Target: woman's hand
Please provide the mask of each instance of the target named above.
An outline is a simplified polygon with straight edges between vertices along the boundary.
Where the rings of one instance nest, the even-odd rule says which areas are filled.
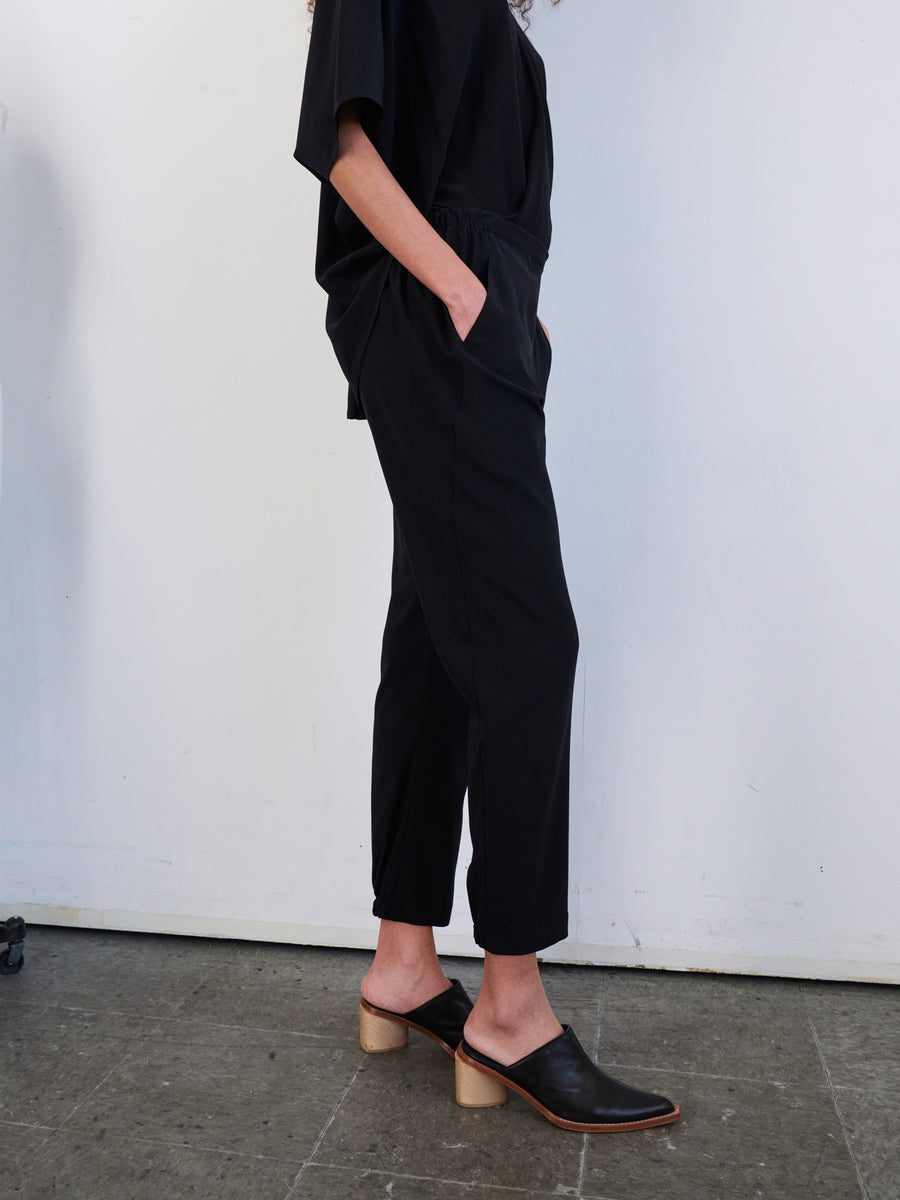
[[[461,263],[463,271],[459,272],[460,278],[449,288],[443,298],[457,333],[461,340],[465,341],[481,313],[487,298],[486,288],[470,269]]]
[[[538,321],[540,325],[549,344],[551,344],[551,341],[547,327],[544,324],[542,320],[538,316]]]

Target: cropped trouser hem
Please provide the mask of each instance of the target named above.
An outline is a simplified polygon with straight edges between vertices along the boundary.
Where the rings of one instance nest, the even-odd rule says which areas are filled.
[[[567,925],[560,926],[532,927],[525,934],[511,933],[500,933],[494,934],[488,931],[474,930],[475,942],[485,951],[492,954],[504,956],[517,956],[536,953],[566,939],[568,932]]]
[[[387,901],[381,901],[376,898],[372,911],[376,918],[417,926],[442,927],[449,926],[451,915],[450,910],[431,910],[420,905],[405,906]]]
[[[568,935],[567,921],[561,924],[532,925],[525,934],[507,931],[492,931],[473,929],[473,936],[476,943],[482,950],[495,955],[516,956],[535,953],[564,940]],[[443,928],[450,924],[450,913],[434,913],[430,915],[420,907],[405,908],[376,900],[373,906],[373,915],[377,918],[417,926]]]

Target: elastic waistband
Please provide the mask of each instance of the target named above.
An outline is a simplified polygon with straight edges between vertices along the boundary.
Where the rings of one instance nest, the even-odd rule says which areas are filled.
[[[428,215],[429,221],[440,231],[452,225],[462,228],[486,230],[520,249],[543,266],[548,258],[548,248],[536,237],[521,226],[508,218],[491,211],[468,207],[454,207],[434,205]]]

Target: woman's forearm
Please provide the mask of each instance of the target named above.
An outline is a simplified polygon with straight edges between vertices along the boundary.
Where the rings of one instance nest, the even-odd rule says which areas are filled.
[[[349,104],[342,107],[339,124],[339,150],[329,181],[358,218],[389,253],[444,302],[461,338],[465,339],[483,305],[487,293],[478,278],[418,210],[387,167],[361,126],[356,104]]]

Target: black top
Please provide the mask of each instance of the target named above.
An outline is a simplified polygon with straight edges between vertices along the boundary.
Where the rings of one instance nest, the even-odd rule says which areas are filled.
[[[509,217],[549,247],[551,231],[549,204],[552,175],[552,147],[543,62],[503,0],[317,0],[313,25],[294,157],[322,180],[315,276],[329,296],[325,326],[350,386],[347,417],[364,418],[356,393],[362,356],[377,309],[391,259],[327,181],[337,153],[337,111],[348,99],[360,100],[362,126],[395,177],[422,213],[427,215],[433,205],[480,208]]]

